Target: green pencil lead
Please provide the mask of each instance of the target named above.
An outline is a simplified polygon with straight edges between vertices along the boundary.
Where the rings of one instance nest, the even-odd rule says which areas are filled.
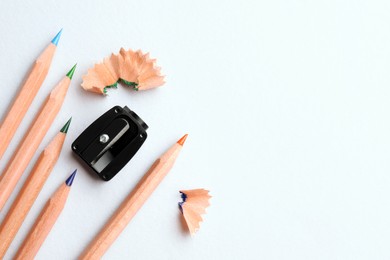
[[[138,86],[138,84],[134,82],[127,81],[123,79],[120,79],[125,85],[134,87]]]
[[[77,62],[72,68],[66,75],[68,78],[72,79],[75,69],[77,65]]]
[[[68,131],[72,118],[73,117],[71,117],[62,128],[60,131],[61,132],[66,134]]]

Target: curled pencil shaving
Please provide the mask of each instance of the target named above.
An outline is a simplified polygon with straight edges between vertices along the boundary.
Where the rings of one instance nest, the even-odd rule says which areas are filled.
[[[143,54],[141,50],[135,51],[130,49],[128,50],[121,48],[119,54],[113,54],[109,57],[105,58],[102,63],[95,64],[93,68],[88,70],[87,74],[82,77],[83,81],[81,85],[85,90],[102,94],[106,94],[108,88],[116,88],[119,81],[123,82],[125,85],[133,87],[136,90],[145,90],[161,86],[165,83],[164,78],[166,76],[161,75],[161,68],[156,65],[156,59],[152,59],[149,57],[149,53]]]
[[[191,190],[184,190],[180,191],[181,195],[183,201],[178,203],[181,211],[189,230],[191,235],[194,235],[196,231],[200,228],[200,224],[203,220],[201,215],[206,214],[206,208],[210,205],[209,200],[211,197],[208,190],[202,189],[195,189]]]

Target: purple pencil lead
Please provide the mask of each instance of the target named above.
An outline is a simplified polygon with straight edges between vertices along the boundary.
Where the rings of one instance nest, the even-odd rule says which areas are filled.
[[[77,170],[76,168],[74,171],[68,178],[65,182],[67,186],[71,186],[75,177]]]

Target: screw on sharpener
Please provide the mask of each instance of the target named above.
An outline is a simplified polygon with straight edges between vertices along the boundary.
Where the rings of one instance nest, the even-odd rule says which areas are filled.
[[[102,144],[106,143],[109,139],[109,136],[106,134],[104,134],[100,136],[100,139],[99,139]]]
[[[147,124],[134,112],[127,107],[115,106],[102,115],[83,131],[77,139],[72,144],[72,149],[93,171],[97,173],[100,178],[107,181],[113,178],[132,158],[143,144],[147,137],[146,131],[148,128]]]

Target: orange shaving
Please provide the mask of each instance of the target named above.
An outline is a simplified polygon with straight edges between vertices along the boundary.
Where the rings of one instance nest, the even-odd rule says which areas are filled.
[[[141,50],[135,51],[130,49],[126,51],[125,49],[121,48],[119,54],[113,54],[109,57],[105,58],[102,63],[95,64],[93,68],[88,70],[87,74],[82,77],[83,81],[81,85],[85,90],[101,94],[106,94],[108,88],[116,87],[119,81],[123,82],[126,85],[131,86],[136,90],[145,90],[161,86],[165,83],[164,78],[166,76],[161,75],[161,68],[156,66],[156,60],[149,57],[149,53],[143,54]]]
[[[191,235],[194,235],[196,231],[200,228],[200,224],[203,220],[201,215],[206,214],[206,208],[210,205],[209,200],[211,197],[208,190],[202,189],[194,189],[192,190],[183,190],[179,192],[183,194],[182,195],[183,202],[180,202],[179,205],[181,211],[186,222]]]

